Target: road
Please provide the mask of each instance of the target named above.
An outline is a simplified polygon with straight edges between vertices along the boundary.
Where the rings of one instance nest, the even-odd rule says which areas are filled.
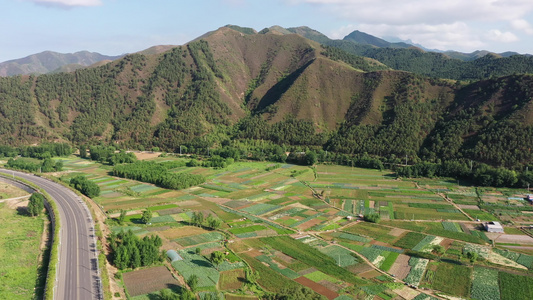
[[[39,186],[49,194],[57,204],[60,220],[60,239],[59,260],[57,281],[54,294],[54,299],[78,299],[83,300],[102,299],[98,266],[98,255],[94,233],[94,223],[87,207],[81,198],[68,188],[43,178],[20,172],[0,169],[1,173],[22,178]]]

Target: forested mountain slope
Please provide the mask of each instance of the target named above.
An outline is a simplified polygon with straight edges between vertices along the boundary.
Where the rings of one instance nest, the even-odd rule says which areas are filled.
[[[133,148],[157,146],[167,151],[176,151],[182,144],[192,148],[218,147],[233,140],[268,140],[278,144],[306,146],[349,154],[366,153],[387,157],[408,155],[414,162],[420,158],[431,160],[465,157],[494,164],[512,167],[531,162],[532,158],[522,145],[531,144],[531,90],[533,78],[527,75],[516,75],[466,84],[449,80],[436,79],[396,70],[373,59],[355,56],[338,49],[323,46],[300,35],[268,30],[258,33],[251,30],[224,27],[184,46],[175,47],[163,53],[151,52],[133,54],[99,67],[78,70],[74,72],[20,77],[0,78],[0,140],[2,144],[19,145],[58,140],[81,144],[105,142]]]
[[[426,76],[460,80],[479,80],[516,74],[533,73],[533,55],[519,55],[513,52],[508,52],[496,54],[485,51],[478,51],[471,53],[447,52],[443,53],[437,52],[427,52],[419,48],[403,43],[390,43],[378,38],[356,30],[341,40],[333,40],[307,27],[288,28],[288,30],[325,45],[341,49],[349,53],[374,59],[388,66],[393,69],[406,71]]]

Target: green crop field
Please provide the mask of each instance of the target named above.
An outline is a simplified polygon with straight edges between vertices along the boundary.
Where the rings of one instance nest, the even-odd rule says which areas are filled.
[[[239,289],[248,292],[257,289],[240,281],[250,267],[258,274],[258,282],[265,291],[280,292],[287,288],[302,288],[301,282],[306,282],[309,288],[318,283],[343,297],[367,298],[376,296],[385,299],[401,298],[389,286],[388,277],[365,279],[357,276],[373,267],[389,272],[398,272],[400,260],[402,267],[410,266],[405,282],[417,286],[430,287],[441,292],[465,298],[478,298],[488,288],[480,283],[485,273],[477,270],[478,265],[489,263],[484,260],[475,263],[476,269],[459,263],[466,263],[464,251],[465,243],[484,245],[490,249],[487,236],[465,221],[470,220],[443,196],[449,197],[457,204],[480,205],[481,211],[475,206],[468,206],[463,210],[471,217],[486,220],[506,220],[515,216],[527,220],[532,217],[506,204],[505,199],[517,193],[511,190],[459,186],[456,181],[444,179],[397,179],[392,172],[331,165],[318,165],[313,168],[282,163],[239,161],[224,168],[187,167],[190,158],[169,156],[154,159],[154,161],[179,161],[178,166],[169,172],[201,174],[207,179],[200,185],[180,190],[163,189],[147,183],[111,176],[112,167],[74,158],[67,158],[65,166],[76,172],[65,174],[66,178],[80,174],[86,175],[100,186],[102,195],[93,199],[112,215],[122,209],[136,212],[126,218],[126,226],[119,227],[111,221],[112,230],[132,229],[136,235],[161,234],[165,249],[177,249],[185,260],[172,263],[179,275],[187,279],[194,274],[200,278],[201,290],[211,292]],[[501,288],[503,298],[510,294],[509,287],[513,288],[509,278],[498,270],[495,278],[493,273],[486,275],[491,284]],[[211,230],[204,221],[203,228],[188,226],[197,212],[201,212],[205,220],[210,215],[222,222],[216,230]],[[212,250],[230,251],[228,257],[233,263],[225,261],[215,269],[208,259]],[[533,261],[530,255],[512,252],[508,258],[531,269]],[[441,242],[441,237],[451,239],[442,242],[447,251],[442,257],[430,252],[431,245]],[[381,218],[379,223],[360,222],[359,215],[378,213]],[[150,225],[140,223],[140,213],[147,209],[155,213]],[[487,206],[490,201],[496,201],[498,206],[494,210]],[[451,259],[457,261],[457,265],[443,262]],[[479,204],[478,192],[486,206]],[[367,265],[363,258],[368,259],[374,266]],[[195,252],[195,248],[200,248],[200,255]],[[499,264],[491,267],[506,268]],[[198,162],[207,158],[197,157]]]
[[[508,273],[504,272],[499,272],[499,282],[501,298],[503,300],[528,300],[533,299],[533,278],[526,276],[522,276]]]
[[[434,276],[432,287],[436,289],[452,295],[461,297],[468,298],[470,293],[472,268],[466,266],[454,264],[446,263],[440,263],[438,266]]]
[[[426,235],[420,233],[414,232],[407,232],[406,234],[394,243],[394,247],[395,246],[406,249],[411,249],[414,247],[423,240],[426,236]]]
[[[478,267],[474,268],[473,276],[471,292],[471,298],[478,300],[500,300],[500,292],[498,284],[498,272],[497,270]]]

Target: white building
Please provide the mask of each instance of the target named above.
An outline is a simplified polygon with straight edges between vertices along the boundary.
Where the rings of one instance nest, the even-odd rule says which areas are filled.
[[[485,224],[485,229],[488,231],[486,232],[504,233],[504,230],[502,226],[499,222],[488,222],[486,223]]]

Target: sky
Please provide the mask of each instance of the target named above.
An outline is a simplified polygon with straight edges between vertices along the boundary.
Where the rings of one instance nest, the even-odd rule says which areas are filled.
[[[334,39],[340,39],[356,29],[382,38],[394,37],[420,44],[427,48],[468,52],[485,49],[494,52],[514,51],[521,53],[533,53],[533,0],[442,0],[438,1],[420,0],[168,0],[0,0],[0,62],[20,58],[47,50],[65,53],[87,50],[107,55],[116,55],[140,51],[155,45],[181,45],[207,32],[229,24],[253,28],[258,30],[275,25],[286,27],[308,26]]]

